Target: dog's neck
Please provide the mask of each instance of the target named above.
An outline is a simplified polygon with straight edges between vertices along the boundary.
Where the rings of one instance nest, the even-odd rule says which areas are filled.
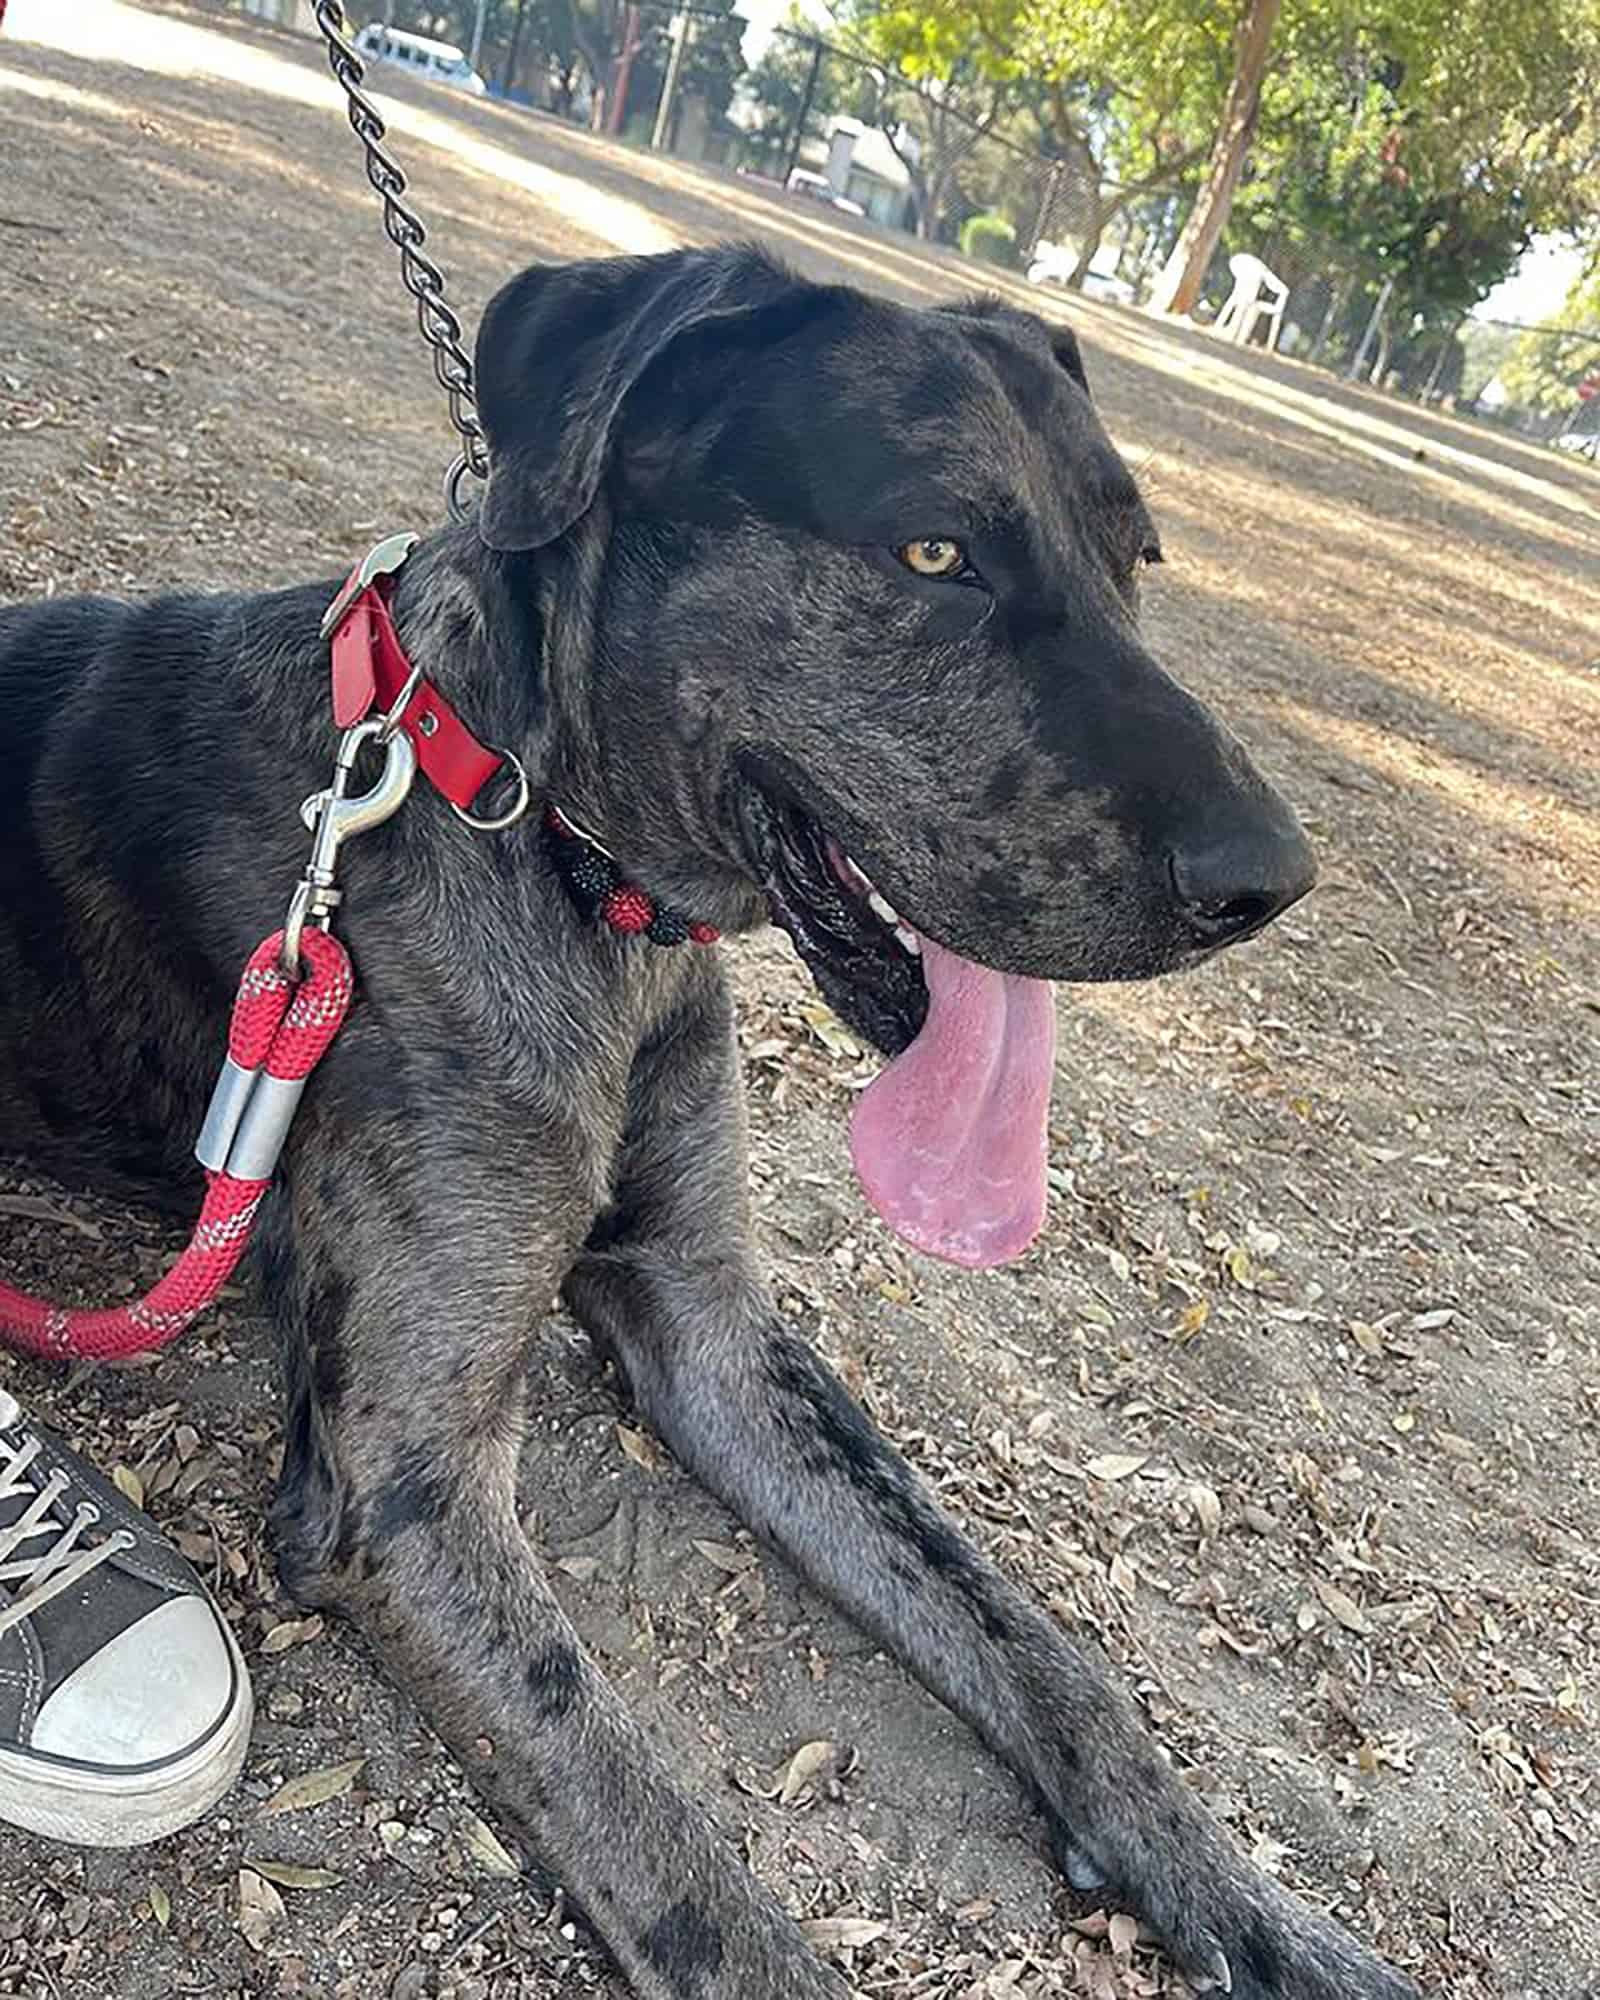
[[[637,886],[654,911],[670,908],[688,936],[744,930],[766,919],[762,894],[724,868],[707,881],[700,869],[677,873],[673,814],[649,812],[650,852],[640,852],[639,787],[619,778],[618,744],[602,745],[596,705],[596,630],[613,524],[602,496],[580,526],[549,548],[513,555],[487,549],[471,526],[447,528],[417,544],[399,576],[393,600],[396,627],[409,658],[437,688],[482,743],[515,753],[528,776],[535,825],[546,806],[554,806],[618,868],[608,888]],[[599,871],[585,871],[573,896],[568,846],[558,842],[549,857],[585,916],[599,913],[592,895]],[[679,924],[670,919],[658,928],[661,941],[676,940]],[[645,745],[637,777],[646,778],[649,750]],[[683,832],[685,853],[697,845],[691,829]],[[635,929],[631,903],[627,921],[613,928]]]
[[[548,698],[539,594],[531,576],[533,557],[499,555],[483,547],[471,526],[448,528],[417,543],[397,581],[393,603],[396,627],[410,661],[438,688],[481,742],[516,753],[537,792],[548,787]]]
[[[547,629],[562,626],[562,607],[576,599],[577,612],[566,653],[586,663],[582,616],[594,593],[583,588],[581,550],[543,557],[507,556],[486,549],[471,528],[448,530],[418,546],[406,563],[394,600],[396,626],[410,661],[448,700],[482,742],[513,751],[527,773],[533,797],[529,817],[541,822],[546,849],[572,905],[588,920],[657,945],[715,942],[720,931],[691,911],[679,911],[632,882],[573,802],[598,792],[597,759],[585,755],[584,703],[568,700],[563,708],[579,722],[557,729],[552,713],[562,694]]]

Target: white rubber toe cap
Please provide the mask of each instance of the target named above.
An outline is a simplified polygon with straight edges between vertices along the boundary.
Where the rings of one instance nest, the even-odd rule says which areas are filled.
[[[234,1696],[235,1682],[231,1650],[208,1603],[197,1596],[171,1598],[120,1633],[76,1669],[45,1701],[30,1735],[33,1751],[110,1771],[130,1770],[187,1754],[220,1724]]]

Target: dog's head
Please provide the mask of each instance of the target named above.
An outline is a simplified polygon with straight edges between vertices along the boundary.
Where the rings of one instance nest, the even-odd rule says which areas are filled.
[[[1038,1227],[1054,1018],[1047,980],[1133,979],[1184,966],[1254,934],[1310,887],[1314,863],[1292,813],[1227,731],[1155,662],[1136,628],[1139,571],[1161,554],[1149,512],[1096,416],[1073,335],[992,300],[921,312],[798,280],[752,251],[728,249],[526,271],[494,299],[477,342],[478,399],[492,458],[479,532],[493,550],[588,547],[593,646],[574,705],[569,801],[648,888],[727,927],[770,907],[840,1015],[896,1060],[860,1101],[853,1131],[857,1168],[882,1213],[919,1247],[975,1265],[1015,1254]]]

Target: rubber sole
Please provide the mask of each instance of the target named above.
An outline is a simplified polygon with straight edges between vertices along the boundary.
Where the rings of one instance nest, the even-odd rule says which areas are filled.
[[[133,1847],[159,1840],[191,1824],[219,1801],[237,1779],[247,1752],[253,1719],[253,1697],[244,1662],[230,1629],[219,1619],[235,1664],[237,1698],[218,1731],[186,1757],[174,1761],[157,1773],[111,1774],[90,1769],[74,1770],[0,1748],[0,1821],[59,1842],[94,1847]]]

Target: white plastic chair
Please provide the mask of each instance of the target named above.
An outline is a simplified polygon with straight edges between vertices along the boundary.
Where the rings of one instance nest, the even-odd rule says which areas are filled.
[[[1068,284],[1077,264],[1077,253],[1071,245],[1062,245],[1042,238],[1036,243],[1026,275],[1028,282],[1035,285],[1054,283],[1064,286]]]
[[[1259,321],[1268,327],[1266,347],[1276,350],[1290,288],[1260,259],[1246,252],[1230,257],[1229,268],[1235,283],[1211,330],[1238,345],[1249,345]]]

